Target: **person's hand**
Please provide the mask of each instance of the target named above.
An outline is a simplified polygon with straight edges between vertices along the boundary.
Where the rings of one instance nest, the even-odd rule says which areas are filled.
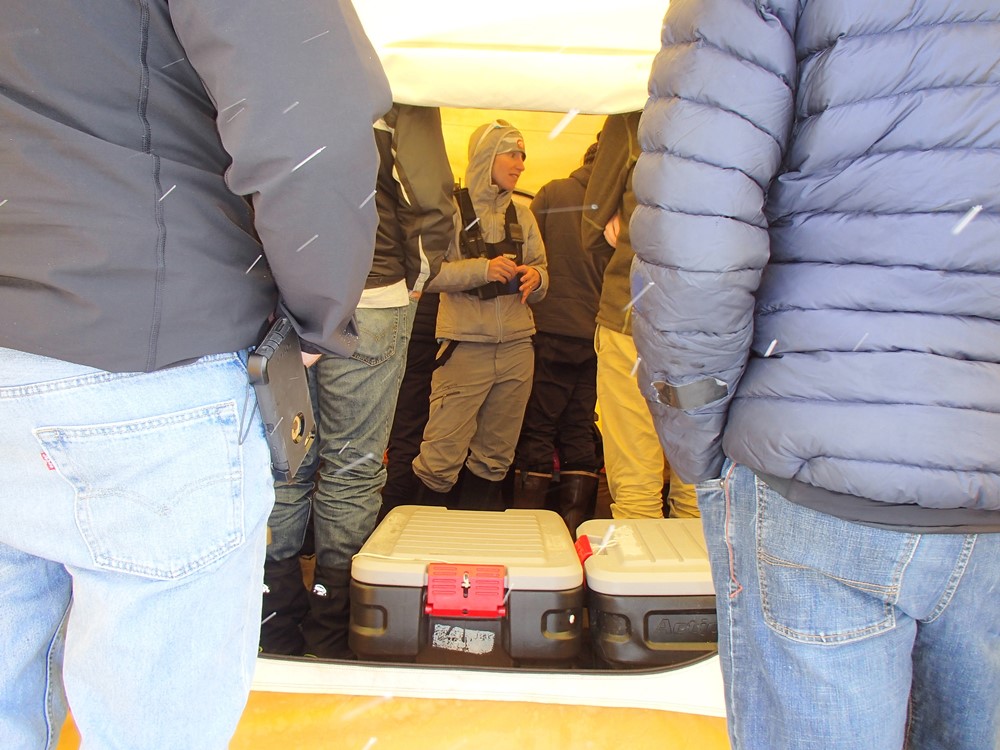
[[[620,224],[619,215],[616,213],[609,221],[606,225],[603,233],[605,238],[609,245],[613,248],[617,248],[617,239],[619,234]]]
[[[487,281],[496,281],[505,283],[511,280],[517,272],[518,267],[514,261],[504,256],[500,255],[489,260],[487,276]]]
[[[516,266],[516,272],[521,274],[521,281],[520,288],[522,304],[526,303],[528,296],[540,286],[541,282],[541,276],[539,271],[533,267],[524,265]]]
[[[306,352],[302,352],[301,355],[303,364],[305,368],[309,368],[314,364],[320,359],[322,355],[318,353],[315,354]]]

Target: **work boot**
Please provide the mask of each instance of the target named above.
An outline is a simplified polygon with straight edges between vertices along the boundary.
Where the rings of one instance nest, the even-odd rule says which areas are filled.
[[[547,496],[553,475],[544,473],[517,469],[514,473],[514,489],[510,507],[520,509],[543,509],[546,505]]]
[[[327,659],[353,659],[354,655],[348,647],[348,636],[350,617],[350,584],[351,578],[349,569],[326,569],[317,565],[312,589],[308,594],[310,609],[302,624],[302,633],[304,641],[303,655]]]
[[[589,471],[564,471],[560,473],[559,492],[559,511],[574,539],[576,538],[576,530],[585,521],[593,517],[595,511],[599,478],[597,474]]]
[[[465,510],[505,511],[502,495],[502,488],[503,480],[489,480],[478,476],[466,469],[456,509]]]
[[[419,505],[447,507],[449,498],[449,492],[441,492],[430,489],[423,481],[418,478],[416,482],[417,489],[413,501],[414,504]]]
[[[280,561],[264,560],[264,589],[262,601],[262,620],[259,645],[261,653],[279,655],[301,655],[303,646],[301,628],[302,620],[310,608],[299,560],[297,555]]]

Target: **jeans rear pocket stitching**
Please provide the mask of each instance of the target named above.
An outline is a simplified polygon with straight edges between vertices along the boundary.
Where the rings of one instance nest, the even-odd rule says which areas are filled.
[[[230,400],[171,413],[124,421],[77,427],[44,427],[34,430],[36,438],[56,464],[58,472],[73,490],[78,529],[94,564],[101,568],[162,580],[178,580],[222,558],[245,542],[245,508],[241,490],[244,474],[242,451],[238,444],[236,403]],[[204,454],[179,467],[168,459],[137,481],[134,474],[145,465],[131,466],[129,451],[153,446],[160,441],[172,442],[173,458],[193,455],[183,448],[188,440],[204,445]],[[117,437],[135,442],[117,451],[107,451],[107,444],[94,438]],[[116,522],[119,516],[127,517],[135,514],[124,527]],[[178,471],[189,481],[175,481]],[[148,475],[151,487],[141,483]],[[130,500],[134,505],[132,512],[127,507]],[[143,548],[142,533],[148,536]],[[132,472],[129,479],[118,476]]]

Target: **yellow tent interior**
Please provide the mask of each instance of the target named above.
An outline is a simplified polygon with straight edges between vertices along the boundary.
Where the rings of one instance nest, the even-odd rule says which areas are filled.
[[[607,114],[641,109],[646,99],[648,75],[660,42],[659,37],[666,0],[553,0],[509,0],[501,5],[474,0],[354,0],[354,5],[387,73],[396,102],[441,107],[446,145],[456,179],[464,178],[468,138],[476,127],[499,117],[514,123],[525,136],[528,157],[519,188],[534,193],[548,180],[566,176],[582,162],[583,154],[598,133]]]

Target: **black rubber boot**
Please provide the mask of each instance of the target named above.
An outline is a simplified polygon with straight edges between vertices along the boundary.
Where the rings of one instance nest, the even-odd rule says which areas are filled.
[[[456,509],[466,510],[501,511],[505,510],[502,494],[503,480],[492,481],[478,476],[466,469]]]
[[[414,504],[421,505],[445,507],[448,505],[449,496],[449,492],[439,492],[431,489],[424,484],[422,480],[416,479],[416,485],[417,489],[413,501]]]
[[[348,645],[348,637],[350,614],[350,569],[325,569],[317,565],[312,589],[308,594],[310,609],[302,624],[302,633],[304,641],[303,655],[327,659],[353,659],[354,655]]]
[[[596,504],[599,477],[596,473],[585,471],[565,471],[560,473],[559,492],[559,511],[574,539],[576,538],[576,531],[580,524],[594,516]]]
[[[301,655],[304,644],[301,629],[302,621],[309,610],[309,603],[298,555],[279,561],[264,560],[264,590],[262,602],[262,621],[259,645],[262,653],[280,655]]]
[[[519,469],[514,471],[514,488],[510,507],[520,509],[543,509],[546,505],[547,496],[553,475]]]

